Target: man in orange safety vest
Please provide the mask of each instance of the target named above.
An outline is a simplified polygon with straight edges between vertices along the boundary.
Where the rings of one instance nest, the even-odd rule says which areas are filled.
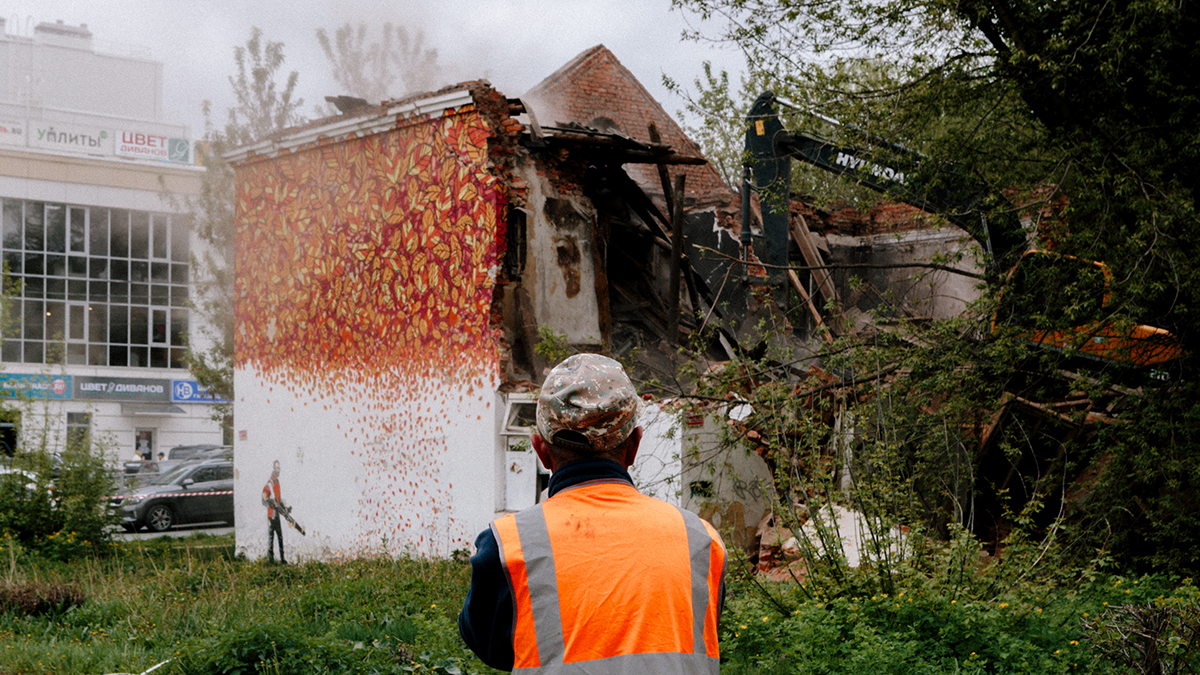
[[[471,649],[489,666],[519,673],[718,673],[717,623],[723,603],[725,547],[713,527],[687,510],[638,493],[629,475],[643,434],[637,418],[641,399],[618,362],[596,354],[579,354],[566,359],[550,372],[538,398],[533,448],[551,473],[548,500],[528,509],[501,517],[478,537],[472,560],[472,584],[459,619],[460,634]]]

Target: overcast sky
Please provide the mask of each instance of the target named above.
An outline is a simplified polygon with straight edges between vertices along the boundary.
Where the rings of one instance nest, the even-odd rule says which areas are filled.
[[[680,33],[689,26],[704,28],[697,20],[670,10],[670,0],[299,0],[0,0],[0,15],[6,19],[9,34],[30,35],[35,24],[60,20],[72,25],[87,24],[102,51],[138,51],[164,64],[164,117],[192,126],[193,138],[202,134],[201,100],[210,99],[221,112],[232,103],[227,77],[233,72],[233,47],[246,42],[252,26],[263,28],[265,38],[285,43],[286,71],[299,71],[298,95],[305,99],[303,113],[310,118],[325,96],[339,93],[314,34],[321,26],[331,33],[345,23],[378,25],[389,22],[424,31],[427,44],[437,48],[446,84],[485,77],[503,94],[517,97],[577,54],[597,44],[605,44],[673,116],[683,103],[667,93],[661,82],[663,74],[689,84],[700,74],[704,59],[736,73],[742,61],[735,51],[680,40]]]

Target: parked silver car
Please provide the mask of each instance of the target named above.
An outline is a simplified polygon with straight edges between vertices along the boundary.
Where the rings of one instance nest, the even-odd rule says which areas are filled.
[[[233,496],[233,468],[231,460],[217,459],[183,464],[157,476],[146,486],[114,498],[112,506],[120,509],[122,527],[131,533],[144,527],[157,532],[165,531],[177,524],[215,522],[234,523]]]

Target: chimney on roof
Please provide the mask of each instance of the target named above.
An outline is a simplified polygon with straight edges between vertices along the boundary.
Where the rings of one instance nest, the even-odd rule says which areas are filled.
[[[341,114],[350,114],[369,106],[369,102],[362,98],[343,95],[336,96],[324,96],[325,100],[334,105]]]

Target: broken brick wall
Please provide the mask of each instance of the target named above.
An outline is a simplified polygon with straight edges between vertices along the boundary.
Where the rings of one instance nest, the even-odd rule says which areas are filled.
[[[647,124],[654,122],[661,136],[661,142],[669,145],[678,153],[698,157],[702,155],[699,145],[686,136],[682,129],[611,52],[601,44],[582,53],[526,93],[527,101],[535,108],[540,124],[575,122],[604,131],[616,131],[642,142],[651,142]],[[727,204],[734,194],[711,165],[675,167],[670,170],[672,185],[677,171],[686,173],[686,197],[696,205]],[[631,177],[662,206],[662,187],[655,165],[639,164],[626,166]]]

